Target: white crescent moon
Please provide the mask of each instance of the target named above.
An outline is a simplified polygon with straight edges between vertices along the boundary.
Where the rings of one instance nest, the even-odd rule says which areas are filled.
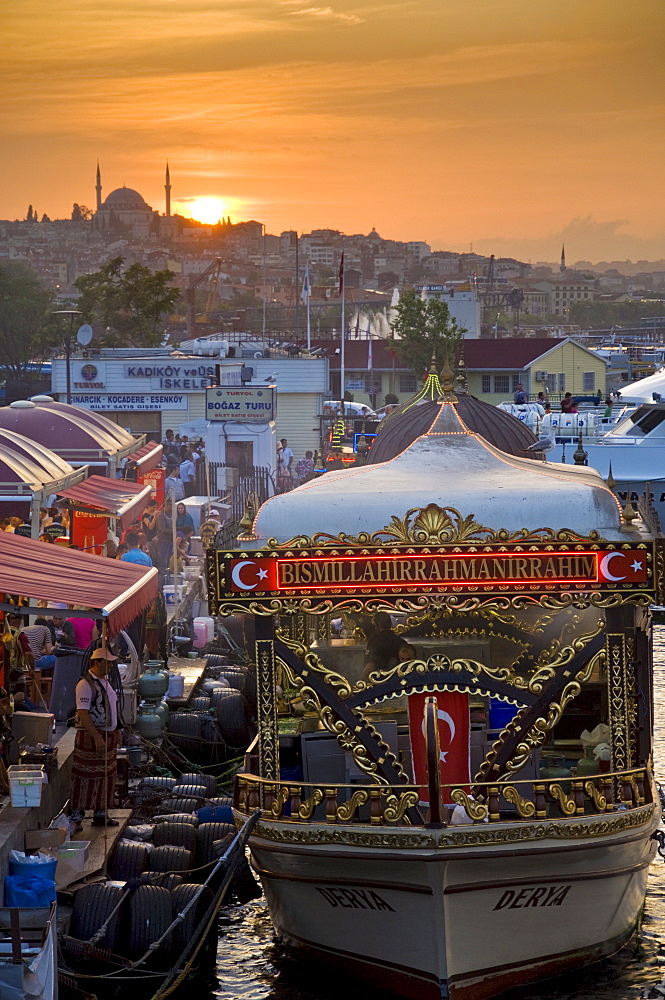
[[[438,708],[437,713],[437,719],[440,721],[445,721],[449,727],[450,733],[449,747],[454,740],[456,730],[454,721],[448,713]],[[440,760],[446,764],[446,756],[448,751],[440,751]],[[422,729],[423,737],[425,734],[425,721],[423,718]]]
[[[243,583],[240,577],[240,572],[245,565],[254,565],[253,561],[245,560],[247,561],[242,561],[236,564],[233,569],[231,575],[232,580],[235,585],[244,590],[252,590],[256,588],[257,582],[249,586]]]
[[[450,715],[446,712],[439,709],[437,712],[438,719],[444,721],[448,724],[450,731],[450,742],[452,745],[455,735],[455,726],[454,721]]]
[[[626,579],[625,575],[623,576],[613,576],[609,569],[609,564],[614,557],[623,555],[622,553],[616,552],[612,552],[605,555],[601,560],[600,567],[601,572],[608,581],[619,582]]]

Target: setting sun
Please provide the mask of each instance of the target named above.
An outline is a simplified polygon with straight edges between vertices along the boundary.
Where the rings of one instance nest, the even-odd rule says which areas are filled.
[[[184,213],[190,215],[190,217],[200,222],[210,224],[214,224],[227,215],[229,211],[229,205],[227,201],[218,197],[209,196],[193,199],[184,207]]]

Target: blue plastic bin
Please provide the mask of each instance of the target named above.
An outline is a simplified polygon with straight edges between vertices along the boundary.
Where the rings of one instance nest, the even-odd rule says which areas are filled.
[[[519,711],[518,707],[499,699],[491,698],[489,708],[489,730],[503,730]]]
[[[32,876],[8,875],[5,879],[4,906],[9,907],[20,907],[25,908],[50,906],[51,903],[56,901],[56,891],[55,882],[51,879]]]
[[[55,877],[57,864],[57,859],[52,859],[48,858],[38,862],[20,862],[15,860],[10,857],[9,862],[9,876],[19,876],[27,878],[37,878],[55,881]]]

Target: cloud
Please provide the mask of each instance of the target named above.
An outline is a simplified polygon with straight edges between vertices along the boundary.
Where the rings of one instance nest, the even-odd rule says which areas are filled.
[[[600,255],[608,260],[637,260],[658,259],[662,254],[665,243],[665,233],[655,233],[651,236],[639,236],[625,230],[629,223],[624,219],[613,219],[599,220],[590,215],[583,217],[575,217],[558,231],[529,238],[498,236],[473,240],[474,249],[481,253],[493,253],[498,256],[508,255],[524,260],[558,262],[562,244],[566,246],[566,258],[571,263],[581,259],[598,263]]]
[[[365,19],[361,18],[358,14],[338,12],[329,7],[313,7],[296,9],[288,12],[290,16],[311,17],[322,19],[329,19],[338,20],[346,23],[355,24],[363,23]]]

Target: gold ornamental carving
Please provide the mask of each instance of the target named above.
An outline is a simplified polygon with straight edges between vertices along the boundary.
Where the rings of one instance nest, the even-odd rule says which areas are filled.
[[[277,843],[309,846],[320,845],[335,845],[382,850],[482,847],[511,845],[550,840],[581,841],[610,836],[637,829],[655,821],[658,807],[655,803],[638,808],[605,815],[601,818],[589,818],[550,820],[543,822],[517,822],[511,825],[473,824],[436,831],[396,828],[383,827],[381,831],[339,826],[315,827],[304,827],[286,820],[273,823],[259,820],[253,835]]]
[[[268,539],[264,546],[271,550],[299,549],[323,546],[363,547],[391,544],[438,545],[476,541],[487,543],[492,542],[596,542],[604,541],[598,532],[592,531],[587,537],[569,529],[554,530],[549,528],[531,530],[523,529],[511,532],[505,529],[496,530],[482,525],[470,514],[465,516],[453,507],[441,507],[435,504],[430,504],[423,508],[411,508],[403,517],[393,516],[389,525],[372,533],[362,532],[355,536],[342,533],[336,536],[325,533],[318,533],[310,538],[301,534],[281,543],[275,538]]]
[[[279,598],[242,602],[230,598],[220,600],[214,612],[222,617],[239,614],[251,614],[258,617],[287,616],[301,612],[313,615],[328,615],[342,611],[372,614],[381,611],[409,614],[438,609],[464,614],[486,610],[499,612],[522,611],[536,606],[551,611],[562,611],[567,609],[584,610],[590,607],[605,609],[629,604],[647,609],[654,602],[650,594],[590,592],[543,593],[504,595],[495,591],[490,594],[434,594],[411,598],[382,596],[368,599],[355,597],[334,601],[323,598]],[[216,600],[213,586],[209,591],[212,602]]]

